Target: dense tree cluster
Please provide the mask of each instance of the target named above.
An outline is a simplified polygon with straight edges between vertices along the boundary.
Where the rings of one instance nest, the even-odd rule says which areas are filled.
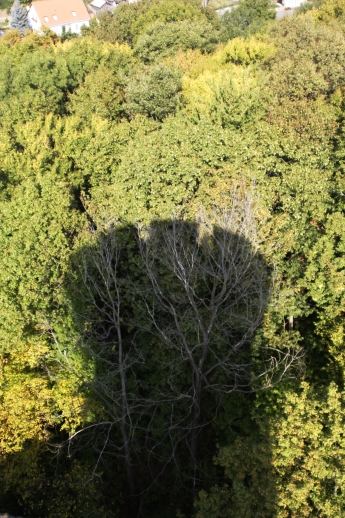
[[[40,518],[60,516],[240,518],[344,517],[345,510],[344,479],[344,261],[345,77],[345,1],[325,0],[282,21],[274,21],[270,1],[245,0],[222,20],[195,0],[143,0],[106,13],[80,37],[62,41],[55,36],[10,31],[0,39],[0,473],[0,512]]]

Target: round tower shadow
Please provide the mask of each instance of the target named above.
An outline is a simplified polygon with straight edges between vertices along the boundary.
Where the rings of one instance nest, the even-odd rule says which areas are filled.
[[[123,505],[120,516],[175,516],[177,500],[181,511],[191,515],[194,498],[201,489],[217,483],[220,471],[212,463],[219,444],[229,426],[232,434],[245,433],[245,426],[250,426],[250,414],[259,380],[268,379],[279,366],[280,357],[272,363],[272,350],[267,354],[256,346],[255,337],[270,297],[270,270],[255,244],[255,228],[250,214],[233,211],[210,219],[203,216],[196,222],[176,220],[155,221],[146,227],[112,224],[100,229],[92,229],[88,242],[73,256],[68,291],[72,302],[74,323],[80,337],[80,348],[94,367],[94,377],[85,389],[90,396],[90,405],[97,408],[98,417],[72,440],[71,449],[79,440],[85,447],[94,449],[96,466],[102,473],[110,492],[115,483],[122,485]],[[250,475],[241,478],[244,488],[251,485]],[[265,470],[269,466],[270,452],[266,445]],[[270,502],[274,502],[274,488],[272,483]],[[267,475],[265,484],[272,479]]]

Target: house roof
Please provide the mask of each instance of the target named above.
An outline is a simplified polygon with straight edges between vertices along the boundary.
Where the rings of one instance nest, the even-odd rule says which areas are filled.
[[[32,2],[32,8],[33,6],[42,24],[48,27],[53,27],[59,25],[65,25],[77,22],[90,20],[90,16],[83,0],[37,0]]]

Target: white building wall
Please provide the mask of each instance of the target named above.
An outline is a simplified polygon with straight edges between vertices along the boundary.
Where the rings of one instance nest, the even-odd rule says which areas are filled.
[[[285,8],[296,8],[301,6],[307,0],[282,0],[282,3]]]
[[[51,30],[54,32],[60,37],[63,33],[63,26],[64,28],[65,33],[69,32],[73,33],[80,34],[82,27],[88,27],[89,25],[89,21],[82,21],[80,22],[75,22],[68,24],[63,25],[65,26],[59,25],[52,27],[50,27],[50,31]]]
[[[34,7],[30,7],[29,11],[28,12],[28,18],[31,28],[36,32],[41,32],[42,28],[42,25],[37,13]]]
[[[44,22],[42,24],[34,7],[31,7],[28,12],[28,17],[30,25],[33,30],[38,33],[42,33],[45,27]],[[85,21],[76,21],[72,23],[64,25],[65,29],[65,32],[70,32],[80,34],[82,27],[89,27],[89,20]],[[57,25],[49,28],[59,36],[61,36],[63,32],[63,25]]]

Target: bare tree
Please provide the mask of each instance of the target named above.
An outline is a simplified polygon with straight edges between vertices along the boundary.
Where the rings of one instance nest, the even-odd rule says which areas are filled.
[[[107,447],[115,448],[118,455],[123,457],[126,470],[127,480],[131,494],[135,494],[135,478],[133,472],[133,467],[131,449],[131,443],[133,436],[133,423],[132,419],[133,405],[138,403],[138,398],[133,396],[128,386],[128,374],[140,360],[131,338],[124,338],[123,317],[124,293],[123,277],[120,272],[121,257],[124,251],[119,235],[111,222],[103,231],[97,233],[96,245],[86,247],[79,256],[79,268],[81,284],[81,288],[84,292],[84,304],[88,309],[87,314],[80,315],[87,325],[84,337],[83,346],[93,359],[97,369],[92,384],[92,389],[104,407],[108,419],[86,428],[104,427],[106,431],[103,447],[100,452],[99,461]],[[117,445],[112,439],[111,432],[115,426],[120,430],[121,440]],[[73,435],[72,440],[87,429],[83,429]]]
[[[183,394],[185,406],[185,416],[177,422],[170,420],[168,432],[184,429],[193,464],[193,487],[197,486],[198,438],[208,419],[203,410],[203,402],[207,394],[212,394],[215,407],[224,395],[234,391],[252,391],[259,380],[264,380],[261,386],[268,386],[285,373],[298,357],[299,352],[272,350],[267,345],[265,359],[258,374],[254,372],[251,348],[254,335],[260,324],[270,295],[270,275],[266,264],[259,252],[251,200],[247,200],[234,199],[231,208],[209,218],[202,214],[197,224],[174,220],[167,222],[154,223],[148,228],[141,230],[140,249],[153,294],[147,300],[147,309],[156,332],[162,343],[173,355],[167,356],[169,361],[179,362],[183,371],[188,373],[189,383]],[[181,388],[171,377],[169,381],[170,399],[181,400]],[[176,365],[172,370],[176,374]]]
[[[254,336],[261,323],[271,292],[270,271],[260,253],[251,199],[234,198],[230,208],[208,216],[203,212],[196,222],[176,220],[153,222],[149,227],[125,228],[126,237],[124,241],[120,226],[111,224],[94,233],[94,243],[78,255],[79,278],[86,309],[79,316],[85,324],[83,343],[99,367],[92,384],[96,396],[105,409],[105,418],[77,432],[71,440],[91,430],[103,430],[103,444],[99,452],[99,460],[109,447],[124,459],[129,489],[132,495],[144,489],[136,483],[136,467],[141,463],[150,465],[149,459],[153,458],[155,463],[148,486],[158,479],[167,465],[173,461],[180,468],[178,451],[187,447],[190,452],[193,489],[198,489],[199,436],[209,425],[226,395],[236,391],[249,392],[272,385],[288,373],[299,357],[300,351],[277,350],[265,345],[261,351],[255,349]],[[159,356],[159,380],[156,387],[138,374],[153,368],[152,356]],[[140,297],[143,319],[139,321],[135,313],[130,323],[133,301]],[[137,262],[137,288],[129,277],[127,266],[133,260]],[[128,232],[135,248],[128,251]],[[114,439],[114,430],[120,430],[120,440]],[[139,343],[148,342],[147,349],[139,347]],[[164,449],[167,441],[170,445],[169,453]]]

